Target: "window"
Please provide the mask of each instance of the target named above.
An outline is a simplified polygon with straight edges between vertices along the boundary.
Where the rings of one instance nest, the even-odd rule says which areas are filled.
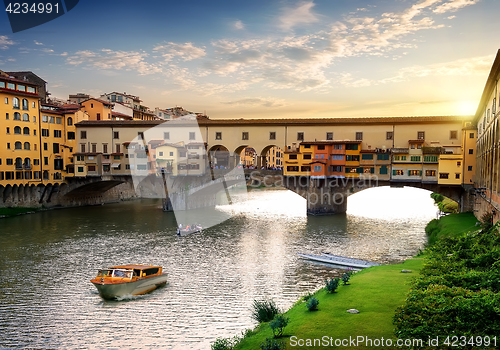
[[[377,154],[377,160],[388,160],[390,159],[390,155],[388,154]]]
[[[170,139],[170,135],[169,132],[164,132],[164,140],[169,140]]]
[[[53,143],[53,153],[59,153],[59,144],[57,143]]]
[[[303,141],[304,139],[304,133],[302,132],[298,132],[297,135],[297,140],[299,141]]]
[[[290,154],[289,157],[290,160],[296,160],[297,158],[297,154]]]
[[[335,144],[334,147],[334,149],[343,149],[343,145],[341,144]]]
[[[103,164],[103,172],[110,172],[110,164]]]
[[[11,149],[10,143],[7,143],[7,144],[6,148],[9,149]]]
[[[8,127],[6,127],[6,133],[9,134],[10,134],[10,128]]]
[[[309,172],[311,171],[311,167],[309,166],[301,166],[300,169],[301,172]]]
[[[438,162],[438,156],[424,156],[424,162]]]
[[[425,132],[421,131],[417,132],[417,139],[422,140],[426,139],[425,138]]]
[[[9,113],[6,113],[6,120],[9,120]]]
[[[322,166],[320,165],[315,165],[314,167],[314,171],[317,172],[323,171],[322,170]]]
[[[87,132],[85,131],[81,131],[80,134],[80,139],[87,139]]]
[[[63,159],[59,159],[61,158],[57,159],[54,159],[54,170],[63,170],[64,165],[63,164]]]
[[[373,154],[362,154],[362,158],[360,159],[367,160],[373,160]]]
[[[474,138],[474,133],[473,132],[469,134],[469,138]]]
[[[74,125],[73,124],[73,119],[70,117],[68,117],[67,121],[67,125],[70,126]]]
[[[359,161],[359,155],[346,155],[346,161]]]
[[[75,137],[75,132],[67,132],[67,139],[70,140],[75,140],[76,136]]]
[[[335,166],[330,166],[330,171],[335,172],[342,172],[343,170],[343,166],[338,166],[339,165]]]
[[[115,139],[119,139],[119,132],[118,131],[114,131],[113,134],[113,138]]]
[[[97,144],[93,143],[92,145],[91,143],[91,151],[92,153],[96,153],[97,151]]]
[[[18,109],[20,108],[19,103],[19,99],[16,97],[14,97],[13,100],[13,108]]]
[[[36,136],[36,129],[33,129],[33,135]]]
[[[25,110],[29,110],[29,104],[27,99],[23,99],[22,102],[22,109]]]
[[[29,116],[26,112],[25,114],[24,112],[22,120],[25,121],[29,122]]]
[[[122,153],[120,152],[121,148],[120,150],[120,144],[115,144],[115,150],[116,152],[114,153]]]
[[[6,159],[6,164],[9,165],[13,165],[13,159]]]
[[[33,123],[36,123],[36,116],[33,116]]]
[[[317,148],[317,150],[325,150],[325,145],[318,145]]]
[[[26,86],[24,85],[18,85],[17,90],[19,91],[26,92]]]
[[[25,142],[24,145],[24,150],[30,150],[30,143],[29,142]]]
[[[215,135],[215,139],[218,140],[222,140],[222,132],[216,132]]]
[[[49,123],[50,123],[54,124],[55,122],[55,117],[53,116],[49,116]]]
[[[42,137],[49,137],[49,129],[42,129]]]
[[[456,173],[455,175],[455,179],[460,179],[460,173]]]
[[[26,135],[30,135],[30,129],[28,127],[24,127],[23,130],[23,134]]]
[[[36,108],[36,104],[33,100],[32,104],[32,108]],[[29,89],[29,88],[28,87],[28,89]]]
[[[421,157],[419,156],[411,156],[410,160],[413,162],[419,162],[421,161]]]
[[[346,145],[345,149],[348,150],[358,150],[358,144],[354,144],[355,143],[351,144],[346,144]]]
[[[56,124],[62,124],[62,119],[63,118],[59,117],[54,118],[56,119]]]
[[[103,153],[105,154],[108,153],[108,144],[102,144]]]
[[[54,130],[54,137],[57,138],[61,138],[62,133],[61,130]]]
[[[36,89],[37,88],[28,86],[27,91],[27,92],[32,93],[36,93]],[[35,103],[34,101],[33,104]]]
[[[419,170],[408,170],[408,175],[411,176],[419,176],[421,175],[421,171]]]
[[[468,171],[472,171],[473,170],[473,166],[468,166]]]
[[[326,140],[333,140],[333,132],[327,132],[326,135]]]
[[[363,133],[361,132],[356,132],[356,140],[360,141],[363,140]]]
[[[18,120],[19,121],[21,120],[21,116],[20,113],[16,112],[14,114],[14,120]]]
[[[169,156],[171,156],[171,158],[174,154],[174,152],[169,152]]]
[[[450,131],[450,139],[457,139],[457,131]]]
[[[95,172],[96,170],[96,166],[94,165],[88,165],[87,169],[88,169],[89,172]]]
[[[47,123],[48,121],[48,116],[44,115],[42,115],[42,122]]]
[[[80,167],[82,166],[78,167],[77,168],[77,172],[81,173],[84,172],[84,167]]]
[[[312,154],[304,154],[303,157],[304,160],[310,160],[312,158],[311,155]]]
[[[21,127],[17,126],[15,127],[14,128],[14,134],[21,134]]]
[[[470,155],[474,154],[474,150],[473,149],[469,149],[469,153]]]
[[[386,140],[393,140],[393,133],[391,130],[390,132],[386,132]]]
[[[81,144],[80,145],[80,149],[81,153],[85,153],[86,151],[86,147],[84,146],[87,146],[83,143]]]
[[[402,170],[393,170],[393,175],[395,176],[399,176],[404,175],[404,171]]]
[[[269,135],[269,140],[276,140],[276,132],[270,132]]]
[[[385,166],[381,166],[379,170],[379,174],[383,175],[387,175],[388,173],[388,167],[384,165]]]
[[[331,158],[331,160],[343,160],[344,158],[344,156],[342,155],[332,155]]]
[[[16,142],[15,143],[15,149],[22,149],[22,143],[18,141]]]
[[[449,177],[449,173],[439,173],[439,178],[442,179],[448,179]]]
[[[249,140],[249,133],[247,132],[242,132],[242,140]]]
[[[44,143],[44,151],[47,151],[48,149],[48,143]]]

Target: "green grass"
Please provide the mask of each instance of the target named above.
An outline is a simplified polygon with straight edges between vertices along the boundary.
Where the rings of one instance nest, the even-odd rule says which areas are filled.
[[[330,294],[322,289],[316,293],[315,297],[319,300],[318,311],[309,312],[304,303],[298,303],[285,314],[290,318],[290,322],[286,328],[282,340],[286,342],[288,349],[323,349],[326,347],[302,346],[291,346],[289,337],[294,336],[298,339],[321,339],[324,335],[336,339],[349,339],[349,337],[365,336],[372,339],[390,338],[395,339],[394,333],[393,318],[396,308],[402,305],[409,287],[409,281],[416,275],[423,265],[423,259],[411,259],[401,264],[378,266],[363,270],[355,274],[347,286],[342,285],[338,288],[336,293]],[[243,339],[236,349],[260,350],[260,345],[268,337],[272,337],[272,332],[267,323],[260,325],[257,331]],[[352,314],[345,312],[352,308],[359,310],[360,314]],[[412,273],[401,273],[402,269],[412,270]],[[360,346],[356,349],[368,348]]]
[[[25,213],[30,212],[36,211],[39,209],[35,208],[24,208],[11,207],[7,208],[0,208],[0,216],[5,216],[9,217],[14,216]]]
[[[476,223],[479,221],[475,218],[474,214],[469,212],[469,213],[450,214],[442,217],[438,220],[436,219],[429,222],[425,229],[429,239],[428,244],[431,245],[435,243],[439,239],[446,237],[454,237],[476,229]]]

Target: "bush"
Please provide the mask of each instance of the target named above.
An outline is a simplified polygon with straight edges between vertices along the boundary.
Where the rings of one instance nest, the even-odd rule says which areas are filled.
[[[318,299],[314,298],[316,297],[312,297],[307,301],[306,306],[309,311],[313,311],[317,310],[317,307],[319,303]]]
[[[341,278],[344,285],[347,285],[349,281],[352,274],[352,268],[348,268],[344,273]]]
[[[284,350],[285,348],[285,344],[274,339],[268,338],[266,338],[265,342],[260,345],[260,348],[263,350]]]
[[[313,297],[313,293],[312,295],[309,291],[307,294],[302,297],[302,300],[306,302],[312,297]]]
[[[334,293],[338,287],[339,285],[340,278],[336,277],[337,278],[330,278],[330,280],[327,279],[325,282],[326,284],[325,289],[330,293]]]
[[[287,325],[289,322],[289,318],[283,315],[284,314],[279,314],[274,317],[274,318],[269,324],[269,325],[272,330],[273,334],[275,338],[281,337],[283,334],[284,329]]]
[[[444,196],[440,194],[436,193],[433,193],[429,196],[434,200],[435,204],[437,204],[443,201],[444,200]]]
[[[217,338],[215,342],[211,345],[211,350],[233,350],[235,346],[239,343],[239,338],[237,337],[233,337],[235,338]]]
[[[262,301],[253,300],[253,309],[252,318],[260,323],[264,322],[268,322],[272,320],[276,315],[280,313],[279,309],[273,300],[266,299]]]

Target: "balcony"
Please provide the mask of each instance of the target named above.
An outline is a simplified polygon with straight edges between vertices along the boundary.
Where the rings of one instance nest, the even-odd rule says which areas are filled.
[[[409,152],[409,148],[392,148],[391,151],[394,154],[408,154]]]
[[[422,147],[422,153],[425,154],[441,154],[442,152],[442,147]]]

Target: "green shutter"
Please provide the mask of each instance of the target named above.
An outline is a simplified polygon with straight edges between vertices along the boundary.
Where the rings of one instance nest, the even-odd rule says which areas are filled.
[[[408,176],[410,176],[410,170],[408,170]]]
[[[396,170],[393,170],[393,176],[397,175],[396,174]]]
[[[371,166],[370,171],[372,174],[375,173],[375,169],[376,168],[372,167]]]

